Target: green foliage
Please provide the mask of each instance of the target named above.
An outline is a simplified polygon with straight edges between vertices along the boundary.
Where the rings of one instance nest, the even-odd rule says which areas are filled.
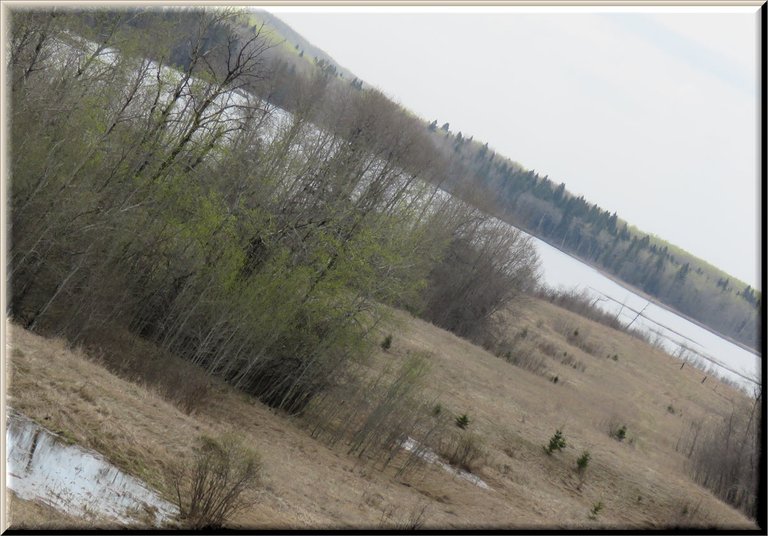
[[[564,436],[561,430],[557,429],[556,431],[550,439],[548,445],[545,449],[547,453],[551,455],[553,452],[562,450],[566,445],[566,441]]]
[[[352,364],[370,354],[387,304],[423,311],[433,295],[451,298],[454,288],[437,290],[440,266],[454,238],[460,241],[460,252],[483,257],[482,272],[464,269],[451,283],[472,282],[469,294],[483,296],[458,323],[474,328],[487,322],[493,311],[526,286],[513,276],[529,274],[536,266],[531,257],[486,254],[512,237],[488,226],[490,218],[452,198],[445,199],[430,182],[441,169],[432,137],[421,122],[374,90],[352,91],[325,59],[315,67],[297,59],[295,38],[271,50],[289,65],[267,63],[264,51],[275,34],[255,35],[253,18],[225,10],[183,10],[169,19],[159,10],[135,9],[126,17],[113,11],[52,13],[43,10],[14,13],[9,59],[9,133],[14,149],[8,164],[13,181],[9,191],[11,281],[9,311],[27,328],[99,345],[97,333],[124,328],[165,353],[185,359],[205,374],[217,377],[291,414],[305,411],[316,398],[344,384]],[[405,396],[416,382],[406,372],[381,397],[382,414],[397,406],[390,397]],[[193,382],[176,376],[186,386],[177,401],[190,412],[206,378]],[[78,34],[120,53],[109,63],[103,49],[93,52],[82,49]],[[272,105],[283,105],[290,113],[278,129],[273,123]],[[513,290],[497,302],[497,286]],[[242,93],[243,102],[228,98],[235,87]],[[160,368],[150,367],[147,375],[165,375]]]
[[[598,516],[603,509],[605,505],[600,501],[595,502],[590,510],[588,517],[592,520],[596,520]]]
[[[580,196],[575,196],[567,191],[564,184],[556,185],[547,178],[502,157],[496,166],[487,165],[486,155],[487,147],[483,144],[474,157],[458,157],[452,146],[445,150],[471,171],[471,187],[466,192],[479,190],[493,200],[493,210],[502,220],[507,221],[583,260],[654,296],[664,303],[754,348],[758,346],[760,328],[757,318],[760,296],[742,282],[732,285],[730,289],[722,283],[728,276],[705,262],[657,238],[629,226],[614,213],[604,210]],[[468,201],[474,198],[474,194],[465,194]]]
[[[385,351],[390,349],[392,343],[393,335],[389,334],[385,336],[385,337],[382,341],[380,346]]]
[[[456,417],[455,420],[455,425],[460,428],[462,429],[466,429],[470,423],[470,420],[466,413]]]
[[[609,432],[610,436],[618,441],[622,441],[626,438],[627,428],[625,424],[618,426],[612,426]]]
[[[584,450],[580,456],[577,460],[577,471],[582,474],[586,469],[589,463],[591,456],[588,450]]]

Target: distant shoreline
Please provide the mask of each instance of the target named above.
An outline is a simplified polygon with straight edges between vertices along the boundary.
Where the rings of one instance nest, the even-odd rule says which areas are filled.
[[[679,316],[721,338],[745,350],[762,359],[762,355],[758,350],[732,338],[732,337],[721,333],[684,313],[668,305],[661,302],[656,298],[647,294],[647,293],[609,273],[602,268],[580,258],[556,245],[525,230],[521,229],[531,236],[541,241],[574,259],[594,269],[599,273],[617,284],[656,305]]]

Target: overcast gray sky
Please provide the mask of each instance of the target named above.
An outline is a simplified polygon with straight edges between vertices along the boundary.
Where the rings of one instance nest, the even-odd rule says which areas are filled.
[[[659,8],[648,10],[566,8],[439,8],[294,8],[267,8],[349,70],[427,120],[450,123],[452,131],[483,140],[500,153],[588,198],[647,232],[655,233],[756,287],[759,282],[759,252],[758,47],[759,20],[756,8]]]

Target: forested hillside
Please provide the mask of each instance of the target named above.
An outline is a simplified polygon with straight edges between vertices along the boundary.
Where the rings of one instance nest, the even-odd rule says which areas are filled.
[[[280,50],[236,11],[164,10],[16,12],[9,51],[11,80],[10,242],[9,267],[11,315],[29,329],[66,337],[73,343],[98,344],[98,331],[124,328],[277,407],[296,412],[330,386],[343,381],[349,366],[367,355],[384,303],[405,307],[473,339],[493,344],[490,320],[494,313],[534,284],[537,258],[522,234],[439,189],[446,167],[421,124],[379,93],[343,82],[329,69],[314,68],[303,74],[280,61]],[[267,98],[277,101],[291,113],[276,108]]]
[[[185,528],[258,527],[421,527],[427,506],[436,510],[429,527],[548,526],[753,527],[759,501],[756,487],[760,395],[750,398],[676,358],[593,310],[592,319],[535,298],[539,265],[531,239],[493,214],[543,229],[571,244],[570,229],[583,228],[573,247],[601,259],[600,244],[587,241],[587,232],[617,243],[610,252],[650,262],[651,241],[635,240],[621,221],[560,190],[510,163],[480,144],[420,119],[323,58],[311,59],[242,9],[57,9],[13,9],[7,44],[9,143],[8,225],[9,403],[65,441],[90,447],[178,503],[179,521]],[[246,486],[251,497],[241,519],[198,515],[191,506],[235,501]],[[233,494],[215,495],[203,486],[234,480]],[[260,454],[242,444],[260,449],[271,480],[256,482]],[[550,205],[568,215],[556,221],[543,216]],[[678,281],[696,282],[694,265]]]
[[[488,144],[477,140],[467,133],[451,131],[449,119],[442,124],[435,119],[425,125],[449,170],[440,186],[473,203],[482,194],[484,207],[502,219],[597,267],[720,333],[755,349],[760,346],[760,322],[761,292],[732,277],[706,262],[656,237],[637,229],[616,214],[569,192],[564,183],[558,184],[494,151]],[[314,57],[315,64],[344,79],[339,69],[329,57]],[[288,77],[305,63],[283,53],[278,61],[284,62]],[[275,25],[276,32],[290,45],[294,34],[286,31],[285,24],[257,14]],[[285,88],[271,99],[280,106],[289,106],[284,97]],[[361,83],[354,77],[349,84]]]
[[[629,225],[615,214],[603,209],[583,197],[570,194],[563,183],[557,184],[531,170],[527,170],[490,150],[488,144],[482,145],[466,140],[460,132],[454,135],[448,130],[437,130],[434,121],[431,125],[437,145],[446,153],[453,152],[469,171],[460,186],[462,192],[468,183],[486,193],[493,201],[495,213],[502,219],[603,270],[716,331],[755,349],[760,346],[760,321],[761,293],[688,253]]]
[[[139,145],[153,144],[170,124],[181,137],[176,148],[163,142],[172,153],[151,173],[154,148],[133,172],[156,174],[167,174],[203,132],[212,137],[192,160],[195,168],[215,151],[216,145],[234,135],[221,119],[235,109],[245,109],[233,101],[211,114],[211,107],[231,91],[245,89],[262,99],[246,113],[263,128],[274,111],[269,104],[290,111],[296,123],[314,126],[355,146],[374,147],[369,154],[377,163],[388,162],[385,173],[409,173],[511,223],[599,267],[708,326],[754,348],[758,347],[760,293],[680,250],[631,228],[626,222],[549,180],[493,152],[488,146],[460,133],[452,134],[449,124],[425,123],[372,89],[363,89],[359,79],[349,80],[330,59],[305,57],[301,44],[280,39],[279,29],[265,27],[259,17],[244,13],[230,16],[229,24],[237,31],[232,39],[216,24],[202,34],[194,14],[183,15],[177,10],[165,10],[148,17],[85,12],[81,18],[58,16],[43,24],[47,32],[38,44],[34,35],[23,35],[12,49],[14,69],[27,61],[31,62],[14,79],[14,98],[28,98],[28,79],[38,75],[48,51],[44,45],[55,42],[66,43],[77,31],[101,45],[75,67],[75,80],[88,82],[86,68],[98,68],[106,49],[119,48],[126,58],[150,57],[162,66],[170,65],[187,73],[178,86],[159,90],[153,100],[138,91],[153,74],[151,65],[136,64],[142,75],[123,79],[134,94],[123,95],[125,108],[114,110],[109,124],[93,139],[85,138],[86,154],[98,153],[128,122],[134,108],[143,105],[158,117],[159,127],[146,122],[147,129],[139,138]],[[214,84],[213,89],[204,89],[188,124],[181,129],[171,114],[189,87],[197,90],[204,79]],[[34,147],[23,158],[36,157],[37,176],[24,203],[33,203],[45,184],[52,156]],[[78,102],[75,108],[100,106],[115,99],[108,95]],[[149,31],[153,40],[142,44],[129,30]],[[29,291],[24,283],[11,302],[15,308]],[[163,92],[172,92],[175,104],[162,103]],[[72,84],[65,81],[61,89],[64,102]],[[33,106],[29,113],[39,116],[46,112]],[[119,155],[120,166],[125,166],[129,155]],[[301,128],[295,126],[290,135],[297,139]],[[23,255],[16,260],[31,262],[35,257]],[[21,115],[14,115],[14,125],[21,125]],[[35,118],[50,127],[52,119]],[[92,163],[85,157],[79,165],[86,167]],[[59,153],[66,148],[61,144],[53,146]],[[197,36],[199,46],[185,36]],[[29,103],[23,103],[14,110],[23,111]],[[242,56],[238,51],[248,49],[250,56]],[[262,142],[270,136],[255,136]],[[73,177],[83,172],[76,167]]]

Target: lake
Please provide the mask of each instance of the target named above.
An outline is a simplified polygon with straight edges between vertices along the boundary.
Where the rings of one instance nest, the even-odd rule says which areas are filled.
[[[578,289],[596,300],[599,307],[616,315],[625,323],[641,329],[661,341],[666,350],[673,354],[681,353],[690,360],[698,361],[705,366],[713,368],[718,375],[733,381],[750,393],[761,383],[761,357],[731,342],[669,310],[655,304],[602,274],[597,270],[537,238],[531,237],[541,261],[542,282],[553,288]]]

